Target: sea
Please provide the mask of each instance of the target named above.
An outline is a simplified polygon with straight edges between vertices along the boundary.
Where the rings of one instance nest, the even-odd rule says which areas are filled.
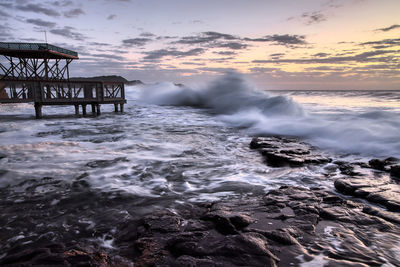
[[[0,259],[7,255],[6,251],[17,245],[35,243],[44,240],[62,241],[79,240],[110,250],[115,250],[114,239],[117,224],[122,221],[140,218],[159,209],[175,210],[184,205],[248,196],[260,196],[283,185],[294,185],[308,188],[319,186],[334,191],[333,180],[342,176],[339,171],[332,174],[327,166],[283,167],[276,168],[268,166],[258,152],[250,149],[249,144],[254,136],[280,135],[297,137],[317,147],[324,154],[336,160],[368,162],[372,158],[400,157],[400,91],[367,90],[270,91],[266,88],[258,88],[243,76],[235,73],[217,78],[209,83],[190,87],[171,83],[125,86],[127,102],[124,113],[114,113],[112,105],[102,105],[102,116],[76,117],[72,106],[47,106],[43,108],[44,119],[34,120],[33,104],[9,104],[0,106]],[[396,252],[400,259],[400,243]]]

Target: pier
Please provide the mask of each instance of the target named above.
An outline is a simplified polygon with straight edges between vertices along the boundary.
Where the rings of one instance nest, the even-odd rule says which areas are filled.
[[[8,43],[0,42],[0,56],[4,56],[0,59],[0,104],[11,103],[34,103],[36,119],[42,118],[42,107],[48,105],[70,105],[75,106],[75,114],[79,116],[81,108],[83,115],[87,115],[87,106],[91,106],[91,111],[93,115],[101,115],[101,105],[106,104],[113,104],[115,112],[123,112],[126,101],[125,98],[124,83],[120,82],[86,81],[75,81],[70,79],[69,74],[69,66],[72,61],[79,58],[77,52],[66,49],[45,43]]]

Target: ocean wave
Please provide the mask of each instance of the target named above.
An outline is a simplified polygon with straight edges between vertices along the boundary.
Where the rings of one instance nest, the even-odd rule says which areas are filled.
[[[250,135],[284,135],[297,136],[305,139],[317,146],[337,152],[342,153],[360,154],[370,156],[400,156],[400,139],[398,135],[400,131],[399,115],[394,111],[372,110],[364,112],[348,109],[344,112],[342,110],[336,114],[320,112],[308,112],[305,108],[290,97],[282,95],[271,95],[266,92],[259,90],[249,82],[241,74],[231,73],[200,88],[180,87],[170,83],[164,83],[143,87],[139,94],[139,101],[157,105],[189,106],[200,108],[205,108],[220,119],[232,126],[248,128]]]

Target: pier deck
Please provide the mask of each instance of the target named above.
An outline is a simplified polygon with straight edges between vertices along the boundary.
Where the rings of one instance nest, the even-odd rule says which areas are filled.
[[[73,51],[45,43],[8,43],[0,42],[0,55],[3,55],[5,59],[0,62],[0,104],[9,103],[22,103],[33,102],[35,107],[36,118],[42,118],[42,107],[48,105],[74,105],[76,114],[79,114],[79,106],[82,106],[82,114],[86,116],[86,106],[91,105],[92,109],[92,113],[100,115],[100,105],[105,104],[114,104],[116,112],[120,111],[123,112],[123,107],[126,102],[124,88],[124,84],[120,82],[82,81],[74,81],[69,79],[69,65],[74,59],[78,59],[78,53]]]

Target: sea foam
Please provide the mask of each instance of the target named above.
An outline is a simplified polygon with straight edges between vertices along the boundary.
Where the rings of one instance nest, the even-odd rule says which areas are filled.
[[[230,73],[204,86],[193,88],[183,86],[179,87],[171,83],[164,83],[143,87],[139,95],[139,101],[157,105],[189,106],[200,108],[205,108],[213,115],[232,126],[248,128],[250,135],[288,135],[303,138],[315,145],[332,151],[341,153],[360,154],[366,156],[400,156],[400,125],[398,112],[391,110],[381,110],[374,108],[362,111],[349,109],[340,109],[340,103],[338,103],[337,112],[315,112],[311,112],[300,104],[296,102],[290,97],[282,95],[274,95],[258,89],[245,79],[243,75],[235,73]]]

